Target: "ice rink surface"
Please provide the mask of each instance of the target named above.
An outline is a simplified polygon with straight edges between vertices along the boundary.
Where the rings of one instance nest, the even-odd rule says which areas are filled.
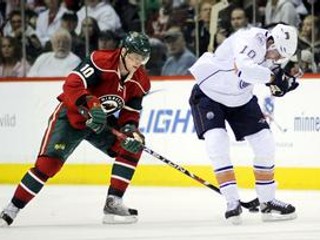
[[[261,221],[259,213],[253,214],[246,211],[242,214],[244,224],[237,226],[231,225],[224,220],[225,203],[224,199],[212,190],[201,187],[197,188],[130,187],[124,199],[126,204],[139,210],[139,222],[135,224],[123,225],[105,225],[101,224],[102,216],[102,208],[104,203],[107,187],[97,186],[60,186],[48,185],[42,191],[20,214],[12,226],[8,228],[0,228],[0,240],[128,240],[207,240],[248,240],[252,239],[263,240],[305,240],[309,239],[320,240],[320,191],[277,191],[277,198],[291,203],[297,207],[298,219],[291,221],[265,223]],[[0,202],[1,208],[5,206],[11,197],[16,186],[10,185],[0,185]],[[254,190],[241,190],[242,201],[248,201],[255,198]]]

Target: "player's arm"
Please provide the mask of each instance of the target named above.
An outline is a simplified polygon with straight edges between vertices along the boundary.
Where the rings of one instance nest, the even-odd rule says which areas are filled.
[[[81,115],[87,118],[86,125],[88,127],[98,134],[103,131],[106,125],[107,114],[104,112],[99,99],[96,96],[92,95],[88,89],[88,87],[98,84],[100,80],[99,72],[89,58],[83,61],[79,66],[70,73],[65,82],[63,86],[64,95],[63,100],[68,107],[72,109],[77,109]]]
[[[266,46],[259,42],[259,40],[254,38],[254,39],[238,41],[234,44],[235,57],[234,61],[236,72],[239,78],[245,82],[254,84],[257,83],[267,83],[271,81],[272,71],[268,69],[268,68],[258,64],[256,59],[263,59],[265,54],[264,47]]]
[[[90,58],[87,58],[79,64],[68,76],[63,86],[64,97],[64,101],[66,105],[71,107],[74,106],[85,105],[86,97],[91,95],[90,91],[87,89],[91,86],[98,84],[100,80],[99,74],[99,70],[95,67]],[[91,96],[91,99],[96,97]]]

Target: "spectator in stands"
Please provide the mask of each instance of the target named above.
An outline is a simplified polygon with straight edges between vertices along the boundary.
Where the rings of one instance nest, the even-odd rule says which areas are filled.
[[[158,11],[151,15],[149,17],[147,21],[146,32],[150,37],[154,37],[158,38],[162,40],[169,26],[172,21],[171,20],[173,16],[173,0],[161,0],[161,5]]]
[[[202,0],[199,7],[199,13],[200,17],[199,22],[199,56],[200,56],[209,49],[208,48],[208,47],[210,39],[210,23],[211,9],[215,1],[209,0]]]
[[[294,0],[268,0],[265,10],[265,24],[268,25],[272,23],[276,23],[281,22],[298,27],[300,23],[300,17],[296,9],[295,2]]]
[[[320,32],[319,28],[320,24],[320,18],[316,16],[308,15],[303,21],[300,33],[299,34],[299,48],[301,49],[305,49],[311,51],[312,51],[312,25],[314,24],[315,28],[314,29],[314,57],[316,65],[320,65]]]
[[[105,30],[107,31],[101,31],[99,35],[98,42],[98,49],[101,50],[114,50],[119,47],[121,38],[117,33],[110,30]]]
[[[37,36],[35,31],[27,22],[26,26],[26,30],[24,31],[26,39],[25,38],[26,50],[27,58],[28,62],[32,64],[36,58],[40,55],[42,51],[42,47],[40,41]],[[4,36],[10,36],[16,38],[19,42],[20,45],[22,45],[22,39],[23,41],[22,35],[23,31],[22,30],[22,20],[21,11],[19,10],[14,10],[10,13],[9,18],[9,23],[4,30]]]
[[[86,41],[86,32],[88,32],[88,41],[89,39],[88,46],[89,48],[87,53],[83,52],[85,53],[83,55],[79,55],[81,59],[82,58],[88,56],[91,52],[98,49],[98,38],[100,33],[100,29],[97,22],[94,18],[90,17],[88,17],[82,21],[81,26],[80,38],[84,45],[85,45]]]
[[[207,51],[210,39],[210,19],[211,9],[213,5],[216,2],[213,0],[202,0],[199,5],[199,15],[198,36],[199,44],[198,48],[199,52],[199,56],[203,54],[203,53]],[[189,19],[186,25],[183,29],[184,29],[184,35],[186,40],[187,38],[187,47],[195,53],[197,53],[197,47],[195,43],[196,41],[195,22],[189,23],[191,19]],[[189,5],[193,3],[193,1],[189,1]],[[190,15],[189,18],[191,17]]]
[[[145,67],[148,73],[148,75],[155,76],[160,76],[161,74],[161,70],[167,58],[167,51],[166,47],[162,41],[156,38],[150,38],[149,40],[151,48],[150,58]]]
[[[242,28],[245,28],[249,26],[248,19],[244,10],[245,9],[240,8],[236,8],[231,11],[231,22],[232,32],[234,32]]]
[[[189,74],[188,70],[191,66],[196,61],[196,57],[191,51],[186,48],[186,43],[182,32],[180,26],[173,26],[169,28],[164,37],[164,40],[167,47],[169,56],[164,65],[162,69],[161,75],[187,75]]]
[[[51,40],[52,44],[53,51],[44,53],[39,56],[30,70],[27,77],[61,77],[65,76],[72,70],[81,62],[80,58],[71,52],[71,47],[72,41],[70,33],[66,30],[61,28],[54,33]]]
[[[6,36],[8,37],[1,37],[0,40],[0,77],[24,77],[26,72],[29,70],[30,66],[27,61],[22,60],[21,49],[19,43],[14,37]]]
[[[72,46],[71,51],[78,56],[85,56],[85,43],[76,32],[75,30],[77,26],[78,22],[78,17],[76,13],[71,12],[67,12],[65,13],[64,13],[61,19],[61,27],[65,29],[71,34],[72,40]]]
[[[61,19],[64,13],[68,10],[61,4],[62,0],[45,0],[46,5],[48,8],[47,10],[40,13],[37,20],[36,29],[37,34],[41,42],[42,46],[46,49],[51,49],[50,45],[51,44],[47,45],[46,44],[50,43],[50,39],[53,34],[60,28],[61,24]]]
[[[299,57],[300,58],[299,60],[297,54],[290,58],[290,60],[285,67],[286,71],[288,71],[290,75],[294,76],[298,76],[303,74],[304,73],[316,73],[317,71],[317,67],[315,63],[313,63],[313,58],[312,54],[309,50],[305,49],[306,50],[302,50]]]
[[[114,3],[113,5],[121,20],[122,24],[122,28],[124,32],[135,31],[141,32],[141,22],[139,14],[140,12],[139,6],[140,4],[138,0],[116,0],[118,1],[113,1]]]
[[[118,15],[112,6],[112,5],[101,0],[88,0],[86,1],[87,9],[87,15],[97,20],[100,30],[110,30],[115,31],[121,28],[121,23],[120,19]],[[81,24],[84,19],[85,19],[86,15],[86,10],[84,5],[78,12],[77,14],[78,14],[79,23],[77,27],[76,32],[79,33],[81,28]]]

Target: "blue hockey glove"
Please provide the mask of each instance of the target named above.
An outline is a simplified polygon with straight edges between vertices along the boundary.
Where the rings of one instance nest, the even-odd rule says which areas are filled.
[[[299,85],[300,84],[296,82],[296,78],[290,75],[280,68],[279,68],[274,71],[273,80],[269,83],[266,84],[270,89],[272,95],[277,97],[281,97],[285,95],[287,92],[295,90]]]

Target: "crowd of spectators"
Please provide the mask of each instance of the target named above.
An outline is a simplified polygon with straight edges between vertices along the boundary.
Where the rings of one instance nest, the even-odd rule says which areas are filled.
[[[88,0],[24,0],[24,4],[19,0],[1,0],[0,8],[0,77],[19,77],[26,76],[35,77],[64,76],[79,64],[82,59],[89,56],[93,50],[112,50],[118,48],[125,33],[129,31],[144,31],[149,36],[152,49],[151,57],[145,67],[150,75],[189,75],[188,69],[200,55],[207,51],[210,43],[212,43],[213,51],[232,33],[242,28],[248,28],[255,26],[268,28],[279,22],[287,23],[296,27],[299,32],[299,53],[291,59],[288,65],[292,71],[300,65],[304,72],[320,72],[320,21],[318,16],[320,12],[320,1],[310,0],[229,0],[229,6],[219,13],[214,35],[210,24],[211,8],[218,0]],[[314,14],[312,15],[312,1]]]

